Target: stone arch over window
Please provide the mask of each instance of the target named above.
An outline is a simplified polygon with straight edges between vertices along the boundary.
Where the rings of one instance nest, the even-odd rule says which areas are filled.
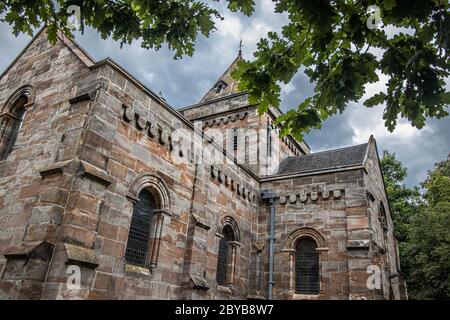
[[[237,223],[234,218],[230,216],[225,216],[221,221],[218,226],[217,232],[220,233],[222,232],[226,225],[230,226],[233,231],[234,235],[235,241],[240,242],[240,231]]]
[[[170,207],[171,209],[169,191],[165,183],[160,177],[148,173],[144,173],[137,176],[131,184],[128,192],[127,197],[133,204],[133,210],[125,256],[126,262],[132,264],[142,267],[148,267],[152,269],[157,266],[160,245],[163,234],[163,228],[166,217],[170,218],[171,214]]]
[[[327,242],[321,233],[312,228],[305,227],[297,229],[290,234],[286,241],[286,246],[283,251],[289,253],[289,274],[290,276],[289,287],[291,294],[317,295],[320,293],[321,283],[321,263],[320,258],[321,252],[328,250]]]
[[[216,274],[216,280],[218,285],[229,285],[233,284],[236,276],[236,267],[238,263],[238,250],[240,246],[240,234],[238,226],[235,220],[231,217],[227,216],[220,222],[217,235],[219,237],[218,254]]]
[[[138,201],[140,192],[144,189],[146,189],[150,191],[155,199],[156,204],[160,209],[158,210],[163,210],[169,213],[171,205],[170,200],[169,190],[165,182],[159,177],[153,174],[149,173],[144,173],[137,176],[132,182],[129,188],[127,196],[130,200],[134,201]]]
[[[294,231],[288,236],[286,245],[287,249],[295,249],[296,242],[300,239],[304,237],[309,237],[315,240],[317,244],[318,249],[325,248],[327,247],[327,244],[322,234],[316,230],[312,228],[306,227],[302,228],[299,228]]]
[[[14,92],[5,103],[0,110],[0,161],[5,160],[12,151],[24,119],[26,111],[33,103],[34,92],[31,86],[23,86]]]

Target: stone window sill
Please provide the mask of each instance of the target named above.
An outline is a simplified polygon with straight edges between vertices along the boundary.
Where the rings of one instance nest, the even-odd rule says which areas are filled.
[[[301,294],[293,294],[293,300],[319,300],[319,295]]]
[[[217,290],[224,293],[231,294],[232,292],[231,288],[230,287],[231,285],[226,286],[222,285],[217,285]]]
[[[138,275],[145,276],[151,276],[151,273],[149,269],[147,268],[134,265],[130,264],[126,264],[125,267],[125,273],[128,274]]]

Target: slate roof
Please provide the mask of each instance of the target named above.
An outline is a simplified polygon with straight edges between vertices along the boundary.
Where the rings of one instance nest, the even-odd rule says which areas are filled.
[[[364,159],[368,145],[368,143],[364,144],[331,150],[305,155],[289,157],[285,159],[280,163],[277,174],[284,174],[295,173],[310,172],[328,169],[333,169],[363,164]]]

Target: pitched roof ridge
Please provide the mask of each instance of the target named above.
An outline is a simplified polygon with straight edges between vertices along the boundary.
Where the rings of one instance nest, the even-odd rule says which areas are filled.
[[[360,144],[347,146],[343,147],[335,148],[336,149],[323,150],[318,152],[314,152],[307,154],[296,156],[291,156],[287,158],[296,158],[310,156],[318,155],[319,154],[328,153],[341,150],[354,148],[359,147],[366,145],[367,147],[368,143],[362,143]]]
[[[280,162],[277,172],[277,174],[300,172],[313,172],[328,169],[350,167],[356,165],[363,165],[369,144],[367,143],[329,150],[325,150],[320,152],[297,156],[291,156],[284,159]]]

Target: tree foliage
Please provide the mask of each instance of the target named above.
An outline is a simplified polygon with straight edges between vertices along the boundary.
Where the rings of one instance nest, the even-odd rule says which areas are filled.
[[[395,235],[400,245],[408,240],[408,230],[412,217],[417,213],[419,205],[421,202],[420,194],[418,188],[410,188],[405,185],[404,181],[407,176],[407,169],[402,166],[401,162],[397,160],[395,154],[392,154],[387,151],[384,151],[381,163],[386,189],[393,218],[395,229]]]
[[[315,87],[314,95],[301,102],[279,120],[283,125],[283,134],[290,133],[299,138],[311,128],[320,127],[321,122],[330,116],[344,111],[349,102],[359,101],[364,95],[366,85],[378,81],[380,73],[388,77],[386,92],[380,92],[363,102],[368,107],[385,104],[383,117],[388,130],[394,130],[399,116],[408,119],[413,126],[420,128],[424,126],[427,117],[441,118],[448,115],[447,109],[450,99],[450,93],[445,90],[445,80],[449,75],[450,20],[448,0],[436,0],[272,0],[275,4],[275,12],[288,16],[288,22],[279,33],[271,32],[259,42],[254,61],[243,61],[234,76],[240,80],[240,89],[248,91],[250,103],[259,105],[260,114],[264,112],[271,106],[279,108],[281,84],[288,84],[302,67]],[[5,14],[3,21],[13,25],[14,34],[22,32],[32,33],[32,28],[45,22],[49,27],[49,38],[55,42],[57,27],[70,34],[67,24],[67,8],[71,5],[77,5],[81,8],[82,28],[86,25],[93,27],[105,38],[110,36],[124,44],[141,38],[143,48],[159,49],[165,42],[175,53],[175,58],[193,54],[195,42],[199,33],[208,37],[215,28],[215,22],[222,17],[212,4],[221,0],[202,1],[197,0],[57,0],[5,0],[0,3],[0,14]],[[246,15],[254,13],[255,0],[224,0],[231,11],[238,11]],[[407,30],[390,36],[390,30]],[[383,25],[377,26],[378,14],[381,18]],[[368,10],[376,6],[376,14]],[[377,55],[370,48],[376,49]]]
[[[417,189],[409,189],[401,183],[406,176],[406,170],[399,161],[395,159],[395,155],[385,152],[382,161],[382,167],[388,195],[393,213],[394,224],[399,243],[400,252],[401,268],[407,282],[409,296],[413,299],[450,299],[450,158],[441,161],[429,174],[426,180],[422,185],[424,192],[419,201],[418,198]]]
[[[304,67],[306,73],[315,86],[314,95],[278,120],[287,126],[285,132],[293,133],[299,139],[310,127],[319,127],[322,121],[334,114],[342,112],[350,102],[360,100],[365,93],[365,85],[378,81],[380,73],[388,76],[387,91],[376,94],[363,102],[368,108],[384,102],[386,106],[383,117],[390,132],[394,130],[399,115],[409,120],[414,127],[423,128],[427,116],[439,118],[448,115],[446,111],[450,98],[445,89],[445,79],[449,73],[450,20],[448,1],[409,1],[405,0],[365,1],[357,0],[353,1],[289,0],[276,1],[276,12],[289,14],[289,22],[283,29],[282,34],[271,33],[259,42],[254,61],[242,63],[236,76],[241,79],[241,88],[249,91],[251,103],[260,103],[260,112],[266,111],[268,106],[280,106],[280,84],[289,82],[300,68]],[[370,5],[376,5],[381,10],[383,27],[373,28],[368,20],[373,17],[366,12]],[[389,37],[388,31],[396,28],[407,28],[409,32],[405,32]],[[382,52],[379,56],[371,52],[370,47]]]

